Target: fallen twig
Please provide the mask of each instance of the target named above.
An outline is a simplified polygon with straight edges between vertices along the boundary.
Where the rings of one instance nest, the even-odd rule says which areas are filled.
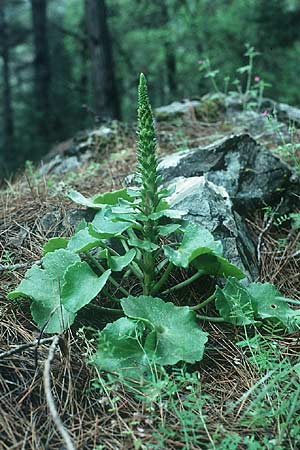
[[[0,353],[0,360],[8,357],[14,354],[21,352],[26,349],[32,347],[37,346],[41,344],[53,341],[53,338],[43,338],[45,339],[38,340],[38,339],[32,342],[24,344],[22,344],[13,349]]]
[[[272,225],[274,217],[281,205],[283,201],[283,199],[282,197],[279,203],[276,208],[272,211],[272,213],[266,223],[264,227],[261,231],[258,237],[257,248],[257,257],[258,263],[260,266],[261,256],[261,248],[262,240],[263,236],[270,227]]]
[[[300,250],[298,250],[293,253],[289,255],[281,256],[277,256],[273,259],[278,260],[289,259],[294,258],[300,256]]]
[[[0,264],[0,272],[3,271],[11,271],[26,268],[31,266],[34,264],[40,264],[41,262],[40,260],[36,260],[38,261],[23,263],[12,264],[6,265]]]
[[[71,438],[68,432],[65,428],[57,410],[54,399],[51,392],[51,381],[50,377],[51,365],[53,359],[61,336],[57,335],[52,338],[52,343],[50,347],[49,354],[44,366],[44,372],[43,376],[46,399],[49,410],[56,427],[64,442],[67,450],[76,450]]]

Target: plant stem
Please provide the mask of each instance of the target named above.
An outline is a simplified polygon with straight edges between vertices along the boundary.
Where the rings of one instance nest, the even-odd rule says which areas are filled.
[[[249,67],[247,75],[247,80],[246,89],[245,93],[246,101],[248,100],[248,95],[250,90],[251,84],[252,73],[253,65],[253,55],[250,54],[249,57]]]
[[[103,274],[106,270],[98,260],[88,251],[86,251],[85,254],[98,269],[99,269]],[[122,292],[124,295],[129,296],[130,294],[126,289],[119,285],[119,283],[111,276],[108,278],[112,285]]]
[[[139,280],[143,280],[143,273],[137,262],[133,261],[129,264],[129,266],[132,271]],[[127,252],[129,251],[129,248],[126,242],[127,241],[122,240],[121,242],[126,253]]]
[[[144,266],[144,287],[143,291],[144,295],[150,295],[152,282],[154,273],[154,260],[152,255],[151,252],[149,252],[145,251],[143,260]]]
[[[276,299],[284,302],[293,304],[298,305],[300,305],[300,301],[298,300],[291,299],[286,297],[282,297],[278,296],[277,298],[276,296]]]
[[[122,315],[122,310],[120,309],[116,309],[104,307],[97,305],[90,303],[92,304],[87,305],[88,310],[89,309],[92,309],[96,311],[110,314],[114,315],[118,315],[118,316]]]
[[[215,293],[211,295],[211,296],[201,303],[192,307],[190,307],[190,309],[195,311],[200,309],[202,308],[215,299]]]
[[[225,322],[225,320],[221,317],[213,317],[198,315],[197,313],[197,318],[201,320],[213,322],[220,323]]]
[[[172,262],[169,262],[169,263],[162,276],[159,281],[155,284],[151,291],[151,295],[155,295],[158,291],[159,292],[162,287],[166,282],[168,278],[170,273],[172,270],[174,266]]]
[[[180,283],[162,292],[164,295],[176,290],[180,289],[190,284],[205,274],[205,272],[201,270],[200,270],[194,274],[194,275]]]

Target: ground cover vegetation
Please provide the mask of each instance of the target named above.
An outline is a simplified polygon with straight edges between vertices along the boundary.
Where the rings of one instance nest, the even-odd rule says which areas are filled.
[[[255,218],[248,218],[253,234],[258,234],[270,223],[265,240],[266,249],[261,262],[261,282],[245,286],[237,280],[244,277],[240,270],[227,262],[222,256],[220,244],[205,230],[186,224],[182,219],[183,212],[170,211],[166,201],[170,191],[160,188],[156,170],[156,142],[145,82],[142,76],[139,92],[139,143],[137,153],[137,189],[120,189],[91,196],[72,191],[69,198],[83,206],[95,209],[97,214],[90,223],[82,222],[71,237],[52,237],[46,244],[37,227],[33,238],[43,256],[41,265],[33,266],[22,281],[11,263],[16,262],[15,253],[3,248],[4,263],[12,268],[5,272],[4,295],[14,287],[9,306],[5,300],[1,322],[3,341],[8,343],[32,340],[29,303],[32,317],[43,333],[65,333],[59,343],[63,355],[69,355],[61,368],[54,366],[56,400],[61,418],[77,447],[101,449],[112,448],[228,449],[297,448],[299,425],[299,345],[297,327],[297,300],[300,291],[297,282],[299,267],[297,256],[293,258],[299,242],[299,228],[293,218],[276,215],[268,208]],[[19,360],[3,358],[3,390],[9,399],[16,395],[22,406],[9,413],[3,403],[4,448],[14,447],[42,448],[62,439],[53,426],[51,417],[46,420],[43,432],[35,433],[43,416],[44,400],[36,367],[44,354],[47,360],[47,344],[40,334],[39,358],[34,358],[30,346]],[[28,192],[34,208],[49,208],[48,185],[29,167],[27,173]],[[228,280],[215,289],[210,282],[210,292],[201,290],[201,277],[208,275]],[[9,196],[19,196],[12,185],[2,195],[8,209],[14,206],[6,204]],[[187,141],[192,140],[194,124],[188,137],[186,128],[182,131],[175,128],[174,137],[183,132]],[[21,419],[19,428],[10,419],[10,413]],[[94,169],[89,177],[93,189],[97,180]],[[31,244],[24,265],[36,249]],[[31,298],[30,302],[16,300],[21,294]],[[79,419],[68,417],[68,407],[72,409]],[[102,168],[101,180],[105,179],[105,164]],[[38,376],[32,387],[31,383],[34,372]],[[22,417],[34,410],[34,417]],[[13,375],[17,367],[21,377]],[[182,288],[189,284],[189,294]],[[93,411],[84,418],[87,408]],[[68,329],[77,315],[74,327]],[[282,296],[274,285],[282,288]]]

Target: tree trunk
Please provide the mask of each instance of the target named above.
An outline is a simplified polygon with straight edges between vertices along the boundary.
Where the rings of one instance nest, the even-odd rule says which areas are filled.
[[[158,4],[160,7],[160,16],[161,26],[166,29],[167,32],[164,44],[166,69],[167,79],[169,92],[172,97],[176,97],[177,92],[176,67],[176,57],[174,45],[172,41],[171,33],[167,30],[170,18],[167,4],[165,0],[159,0]]]
[[[10,64],[9,43],[9,39],[6,19],[5,16],[5,4],[2,4],[0,11],[0,32],[2,37],[1,42],[1,55],[3,63],[3,82],[2,80],[3,88],[3,143],[4,147],[3,152],[4,165],[9,171],[16,159],[16,155],[14,153],[14,125],[12,103],[12,98],[10,80]]]
[[[92,80],[95,111],[100,118],[120,118],[120,105],[115,76],[112,43],[107,21],[107,10],[105,0],[85,0],[85,12],[88,37],[91,59]]]
[[[176,60],[175,53],[173,45],[169,42],[165,42],[165,57],[166,61],[167,77],[169,90],[172,97],[176,97],[177,91],[176,70]]]
[[[50,132],[50,83],[51,79],[50,62],[48,43],[47,20],[47,0],[31,0],[31,4],[33,31],[33,36],[35,56],[34,61],[34,77],[35,97],[36,117],[37,131],[43,143],[48,144],[50,140],[49,134]]]

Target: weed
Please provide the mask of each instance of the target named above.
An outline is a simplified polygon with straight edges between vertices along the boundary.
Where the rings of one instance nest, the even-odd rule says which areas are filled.
[[[246,44],[246,51],[244,55],[248,58],[247,65],[240,67],[236,70],[240,77],[245,77],[244,81],[239,78],[236,78],[231,81],[229,76],[224,76],[224,89],[220,88],[217,79],[221,71],[217,70],[213,70],[209,58],[206,58],[198,61],[199,71],[204,74],[204,77],[210,79],[213,89],[217,96],[229,96],[237,99],[242,102],[243,110],[250,109],[255,109],[260,112],[265,88],[271,86],[270,84],[263,81],[258,75],[253,76],[254,62],[255,57],[261,54],[255,50],[255,48],[248,44]],[[235,87],[234,91],[228,89],[231,84]]]
[[[216,240],[208,230],[196,224],[186,222],[183,218],[186,212],[170,209],[166,199],[173,193],[174,188],[161,188],[162,179],[158,174],[158,166],[156,152],[156,136],[145,76],[141,73],[138,94],[138,132],[136,188],[123,189],[94,196],[90,200],[74,190],[68,196],[77,203],[98,210],[91,223],[82,222],[69,240],[60,237],[51,239],[45,244],[41,267],[35,265],[27,272],[25,278],[15,290],[7,296],[12,299],[22,296],[31,298],[31,312],[34,320],[44,333],[61,333],[73,324],[79,311],[84,308],[92,316],[98,315],[105,327],[98,335],[98,349],[91,359],[101,370],[117,373],[124,379],[138,380],[147,391],[149,384],[154,395],[159,395],[165,366],[172,366],[181,361],[192,363],[202,360],[208,336],[199,326],[197,320],[213,322],[226,322],[235,326],[254,325],[258,322],[273,321],[290,330],[297,330],[300,322],[300,313],[289,306],[291,300],[283,297],[275,287],[268,283],[251,283],[245,287],[239,280],[245,278],[244,272],[222,257],[223,248],[221,242]],[[224,287],[217,286],[214,294],[193,306],[177,306],[167,301],[169,294],[178,292],[205,275],[227,279]],[[183,281],[172,283],[170,275],[178,268],[193,270]],[[219,316],[206,316],[198,312],[213,301]],[[256,52],[249,47],[247,52],[251,65]],[[248,73],[247,90],[251,76],[252,67],[239,71]],[[204,416],[199,408],[199,418],[205,431]],[[92,302],[96,297],[100,298],[101,305]]]

